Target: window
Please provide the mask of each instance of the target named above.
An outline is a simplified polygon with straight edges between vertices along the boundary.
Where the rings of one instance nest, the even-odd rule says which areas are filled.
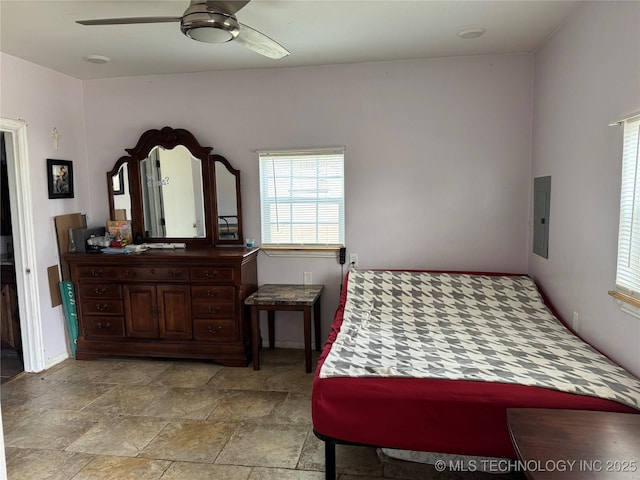
[[[618,244],[618,256],[616,280],[616,292],[610,292],[614,297],[640,307],[640,164],[639,153],[640,131],[640,116],[637,115],[624,121],[623,148],[620,217]]]
[[[344,148],[334,148],[302,151],[259,151],[262,237],[262,245],[268,247],[336,247],[344,245]]]

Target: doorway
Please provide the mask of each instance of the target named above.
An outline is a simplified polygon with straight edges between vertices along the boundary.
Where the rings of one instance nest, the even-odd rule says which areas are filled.
[[[16,275],[13,251],[13,243],[11,211],[8,176],[7,157],[5,135],[10,135],[0,131],[0,383],[4,383],[24,371],[16,282]]]
[[[18,321],[21,340],[21,347],[24,370],[28,372],[41,372],[45,367],[39,292],[36,274],[36,256],[35,225],[33,214],[27,136],[27,125],[24,121],[0,118],[0,131],[4,140],[7,165],[7,176],[11,221],[13,262],[15,271],[15,287],[17,302]]]

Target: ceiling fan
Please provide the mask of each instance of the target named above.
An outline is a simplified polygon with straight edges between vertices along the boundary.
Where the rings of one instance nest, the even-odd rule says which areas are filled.
[[[227,1],[201,0],[191,0],[190,5],[181,17],[143,17],[84,20],[75,22],[84,25],[111,25],[174,22],[180,22],[180,28],[183,34],[192,39],[208,43],[224,43],[232,40],[261,55],[274,59],[282,58],[290,54],[285,48],[267,36],[252,28],[237,21],[235,13],[248,4],[250,0],[244,1],[231,0]]]

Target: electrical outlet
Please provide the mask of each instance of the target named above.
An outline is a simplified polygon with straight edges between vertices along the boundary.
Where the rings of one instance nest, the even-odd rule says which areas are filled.
[[[572,329],[577,333],[579,330],[579,313],[574,311],[572,317]]]
[[[355,268],[359,267],[358,266],[358,254],[352,253],[349,256],[349,261],[350,267]]]
[[[304,272],[304,273],[303,277],[304,281],[303,283],[306,285],[312,284],[312,272]]]

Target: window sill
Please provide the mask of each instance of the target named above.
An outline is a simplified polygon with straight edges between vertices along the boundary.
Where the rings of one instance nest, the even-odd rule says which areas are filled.
[[[297,246],[293,245],[289,246],[279,246],[261,245],[260,250],[269,256],[278,257],[292,257],[335,258],[341,246]]]
[[[621,310],[637,318],[640,318],[640,299],[634,297],[616,290],[611,290],[607,292],[611,296],[616,300]]]

